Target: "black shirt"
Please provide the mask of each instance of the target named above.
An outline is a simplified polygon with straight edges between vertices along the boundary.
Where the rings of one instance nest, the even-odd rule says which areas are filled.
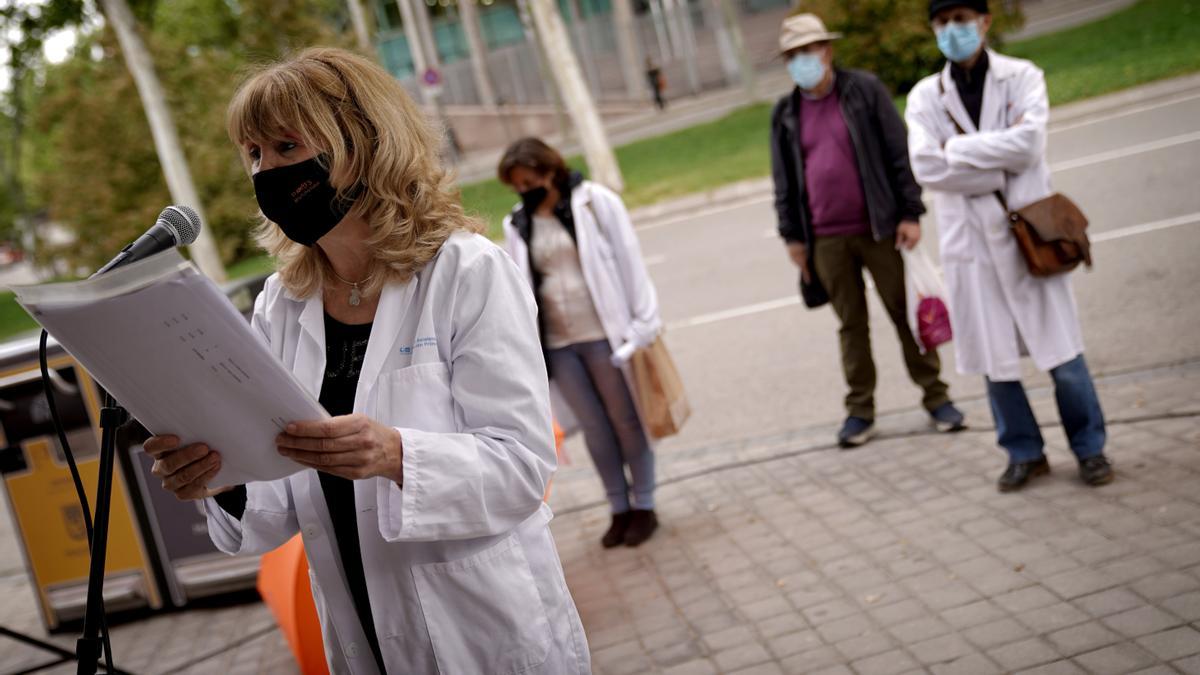
[[[989,65],[988,52],[984,50],[975,64],[968,70],[956,63],[951,63],[951,75],[961,99],[976,128],[979,129],[986,76]]]
[[[352,600],[380,672],[386,672],[377,635],[374,628],[362,561],[354,494],[354,484],[351,480],[323,472],[318,472],[323,494],[327,504],[340,557]],[[319,401],[331,416],[352,414],[357,385],[370,334],[372,324],[347,325],[325,314],[326,368]],[[238,489],[217,495],[216,500],[223,510],[240,519],[245,510],[246,488],[240,485]]]

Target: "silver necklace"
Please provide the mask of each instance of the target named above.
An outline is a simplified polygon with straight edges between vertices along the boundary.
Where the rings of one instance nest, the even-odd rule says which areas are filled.
[[[361,304],[362,294],[359,288],[360,285],[365,285],[371,280],[373,275],[369,275],[364,279],[357,282],[353,282],[345,279],[338,275],[330,266],[330,270],[334,277],[345,284],[351,286],[351,290],[348,300],[349,304],[356,307]]]

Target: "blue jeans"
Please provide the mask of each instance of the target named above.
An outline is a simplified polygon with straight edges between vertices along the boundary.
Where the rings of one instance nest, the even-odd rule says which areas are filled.
[[[589,453],[600,476],[613,513],[624,513],[632,508],[653,509],[656,483],[653,454],[638,415],[633,398],[621,372],[610,361],[612,353],[607,340],[569,345],[549,352],[550,372],[560,391],[579,421]],[[632,506],[630,497],[631,489],[625,473],[625,465],[629,465],[629,472],[632,479]]]
[[[1055,384],[1055,395],[1060,416],[1071,449],[1079,461],[1103,454],[1106,437],[1104,417],[1091,375],[1082,354],[1074,359],[1049,371]],[[999,445],[1009,453],[1011,463],[1022,463],[1040,460],[1044,457],[1044,442],[1021,381],[994,382],[987,378],[988,396],[997,431]]]

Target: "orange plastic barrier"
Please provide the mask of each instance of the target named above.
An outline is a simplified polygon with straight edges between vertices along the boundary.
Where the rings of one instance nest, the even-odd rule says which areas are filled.
[[[274,616],[302,672],[306,675],[328,675],[329,671],[325,656],[321,631],[309,580],[308,564],[300,535],[296,535],[282,546],[262,556],[257,584],[257,589]],[[554,429],[556,452],[561,462],[564,432],[555,420]],[[550,486],[548,482],[544,499],[549,499]]]
[[[257,585],[258,591],[273,614],[302,672],[306,675],[329,675],[319,622],[311,590],[306,557],[300,535],[296,535],[286,543],[273,551],[262,556]]]

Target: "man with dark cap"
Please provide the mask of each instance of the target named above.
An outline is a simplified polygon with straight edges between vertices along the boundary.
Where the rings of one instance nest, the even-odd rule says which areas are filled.
[[[1009,455],[1009,464],[997,483],[1001,492],[1021,489],[1032,477],[1050,472],[1042,436],[1021,383],[1021,357],[1026,355],[1053,378],[1060,416],[1083,481],[1091,486],[1111,482],[1114,473],[1103,452],[1106,436],[1103,413],[1084,357],[1082,335],[1069,276],[1032,277],[1008,227],[1006,208],[1019,209],[1052,194],[1045,152],[1048,102],[1043,72],[1028,61],[1004,56],[986,48],[986,36],[992,24],[986,0],[932,0],[928,11],[932,27],[947,63],[943,70],[922,80],[909,94],[907,109],[910,160],[917,180],[932,193],[952,322],[957,366],[960,373],[984,375],[999,444]]]
[[[923,390],[923,404],[936,428],[944,432],[965,429],[963,414],[950,401],[947,385],[940,379],[940,361],[935,350],[921,351],[907,322],[904,266],[898,247],[913,248],[920,239],[921,193],[908,164],[905,127],[885,86],[871,73],[834,67],[832,41],[841,36],[828,30],[814,14],[797,14],[784,19],[779,48],[795,87],[776,104],[772,118],[771,146],[778,228],[792,260],[800,269],[807,304],[813,307],[812,288],[824,288],[841,324],[839,333],[843,371],[849,390],[845,400],[848,415],[837,436],[840,447],[851,448],[867,442],[874,432],[876,369],[872,358],[863,268],[869,270],[880,298],[897,331],[909,377]]]

